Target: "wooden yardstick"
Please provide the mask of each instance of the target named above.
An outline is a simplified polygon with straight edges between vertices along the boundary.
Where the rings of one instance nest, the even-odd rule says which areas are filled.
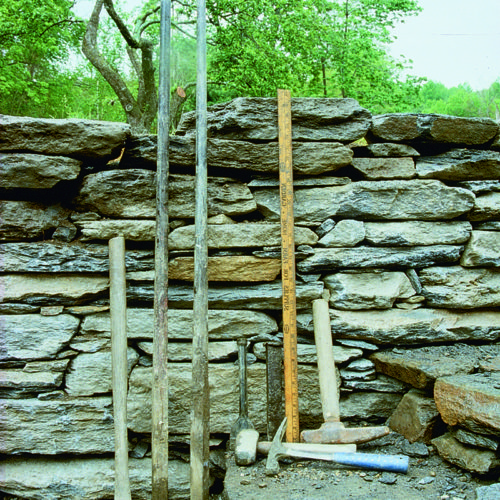
[[[279,89],[278,94],[279,161],[280,197],[281,229],[281,240],[283,315],[284,352],[285,413],[288,423],[286,431],[286,442],[299,442],[298,374],[297,359],[296,297],[295,274],[295,253],[294,230],[293,197],[292,144],[291,99],[290,91]]]

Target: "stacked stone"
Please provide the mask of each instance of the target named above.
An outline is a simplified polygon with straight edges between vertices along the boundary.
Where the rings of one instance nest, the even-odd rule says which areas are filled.
[[[500,428],[496,408],[500,401],[499,359],[500,165],[499,126],[493,120],[426,115],[373,116],[351,99],[292,99],[299,347],[299,396],[301,428],[316,428],[322,422],[310,303],[328,289],[335,358],[342,380],[341,418],[346,422],[391,420],[394,428],[413,440],[431,440],[438,414],[451,428],[453,443],[485,435],[493,467]],[[46,499],[48,490],[56,498],[99,498],[113,487],[112,459],[102,457],[113,452],[107,240],[119,234],[126,237],[129,361],[128,415],[131,444],[134,495],[141,499],[150,496],[151,362],[153,326],[153,267],[156,147],[155,136],[132,137],[127,125],[98,122],[0,117],[2,298],[0,305],[2,336],[0,348],[0,454],[24,456],[3,462],[6,472],[0,479],[0,491]],[[265,371],[265,342],[280,339],[281,297],[277,122],[275,99],[236,99],[209,109],[209,343],[212,434],[227,435],[238,414],[237,338],[243,336],[250,341],[249,415],[259,431],[266,430]],[[190,429],[190,400],[194,218],[195,114],[187,113],[170,144],[169,326],[170,428],[172,446],[183,451]],[[413,435],[397,418],[411,397],[432,413]],[[189,466],[172,459],[172,499],[189,497]],[[491,418],[482,417],[484,390],[491,405]],[[448,460],[457,462],[438,440],[435,445]],[[225,441],[213,441],[214,461]],[[465,393],[478,404],[458,405]],[[475,438],[473,446],[484,447],[484,441]],[[60,465],[55,456],[70,457]]]

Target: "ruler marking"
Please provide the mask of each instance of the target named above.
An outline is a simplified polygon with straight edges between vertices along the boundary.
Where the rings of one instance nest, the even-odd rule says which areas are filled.
[[[298,374],[297,359],[296,299],[295,272],[295,252],[293,202],[292,142],[291,113],[291,100],[290,91],[279,89],[278,94],[279,155],[280,196],[282,245],[281,250],[282,262],[283,316],[284,350],[285,413],[288,419],[286,438],[287,442],[299,442]]]

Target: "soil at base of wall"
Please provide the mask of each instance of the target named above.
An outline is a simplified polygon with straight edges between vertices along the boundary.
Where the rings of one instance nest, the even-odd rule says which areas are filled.
[[[354,469],[328,462],[308,461],[281,462],[280,473],[275,477],[268,477],[265,473],[266,460],[263,456],[255,465],[248,467],[239,467],[235,464],[233,456],[229,456],[224,491],[221,495],[213,496],[211,500],[278,500],[283,497],[292,500],[325,499],[358,500],[477,500],[476,488],[496,483],[499,479],[499,474],[477,475],[463,470],[443,460],[434,450],[428,456],[424,458],[410,457],[408,474]],[[372,448],[364,451],[371,453],[394,453],[384,445],[383,449]]]

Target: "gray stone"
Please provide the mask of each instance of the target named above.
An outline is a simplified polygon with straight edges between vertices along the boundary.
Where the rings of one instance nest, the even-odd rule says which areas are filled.
[[[210,341],[223,341],[236,340],[240,337],[250,337],[256,334],[273,333],[278,332],[278,326],[275,319],[265,313],[248,310],[208,310],[208,331]],[[83,319],[78,335],[73,339],[71,344],[72,348],[97,338],[110,339],[110,317],[108,312],[87,316]],[[127,335],[129,339],[134,339],[153,340],[154,309],[142,309],[128,308],[127,315]],[[168,330],[169,340],[192,340],[193,318],[193,311],[188,309],[168,309]]]
[[[422,141],[436,143],[473,145],[485,144],[497,135],[499,126],[494,120],[487,118],[466,118],[432,114],[386,114],[373,117],[373,124],[369,134],[378,140],[395,141]]]
[[[416,167],[417,173],[420,178],[430,178],[453,181],[457,181],[491,179],[497,179],[500,175],[500,153],[489,151],[465,149],[455,149],[436,156],[419,158],[416,163]]]
[[[240,466],[253,464],[256,460],[257,450],[257,445],[259,438],[259,432],[254,429],[241,429],[236,436],[235,451],[235,458],[236,464]]]
[[[500,483],[495,483],[487,486],[483,486],[476,488],[476,500],[498,500],[500,497]]]
[[[496,268],[465,268],[457,266],[449,267],[433,267],[419,271],[419,277],[423,287],[423,294],[426,298],[428,305],[432,307],[447,308],[472,309],[486,307],[498,307],[500,303],[500,271]]]
[[[3,271],[11,273],[109,273],[109,254],[108,245],[89,244],[85,245],[69,245],[61,242],[45,241],[43,242],[31,242],[5,243],[0,245],[0,252],[2,256]],[[152,270],[154,266],[153,250],[131,250],[127,249],[125,255],[126,268],[128,272]]]
[[[493,231],[472,231],[471,237],[465,248],[464,252],[461,259],[460,264],[465,267],[490,267],[488,266],[500,267],[500,233]]]
[[[414,160],[411,158],[388,158],[381,157],[377,158],[354,158],[352,161],[354,168],[362,173],[365,179],[373,180],[390,179],[410,179],[416,176],[416,172]]]
[[[81,353],[72,360],[65,378],[66,384],[66,391],[71,397],[90,396],[98,394],[103,394],[111,392],[112,387],[111,356],[111,350],[107,349],[94,353]],[[139,359],[139,354],[133,349],[129,347],[127,350],[128,374]]]
[[[500,436],[500,414],[498,410],[500,403],[500,372],[485,372],[487,373],[458,374],[440,378],[436,381],[434,389],[434,397],[438,409],[444,422],[452,426],[459,425],[472,431],[488,435],[492,434]]]
[[[54,274],[11,274],[2,276],[4,291],[3,298],[6,302],[13,301],[20,301],[28,303],[34,303],[38,305],[57,305],[59,304],[70,305],[86,300],[96,299],[109,289],[109,280],[107,277],[69,274],[62,275]]]
[[[386,376],[382,374],[378,374],[376,378],[372,380],[343,380],[342,389],[357,391],[366,391],[392,393],[405,393],[410,386],[407,384],[391,377]]]
[[[241,223],[239,224],[230,224],[214,225],[208,226],[207,244],[209,248],[233,248],[256,247],[270,245],[281,245],[281,228],[280,224],[252,223]],[[169,248],[177,250],[194,249],[195,233],[195,225],[181,227],[173,231],[169,237]],[[312,245],[316,244],[318,238],[314,232],[307,228],[295,226],[295,245]]]
[[[114,458],[65,457],[61,458],[38,457],[34,458],[20,457],[12,457],[0,463],[2,474],[0,478],[0,489],[8,494],[33,500],[100,500],[104,498],[113,498],[115,479]],[[138,459],[129,460],[129,473],[132,496],[136,500],[151,500],[151,479],[152,463],[150,458]],[[188,463],[170,458],[168,462],[169,474],[168,489],[169,499],[176,500],[183,500],[189,497],[190,487],[190,467]]]
[[[477,224],[476,229],[482,231],[500,231],[500,222],[493,221],[489,221],[491,222],[488,222]]]
[[[0,345],[0,360],[31,360],[54,359],[58,353],[71,339],[76,332],[79,325],[79,319],[66,314],[50,317],[33,314],[28,315],[5,315],[0,317],[0,323],[2,327],[2,341]]]
[[[352,183],[351,178],[345,177],[324,176],[320,177],[293,178],[293,184],[294,188],[299,188],[327,186],[340,186]],[[279,187],[280,183],[279,178],[271,177],[254,177],[253,180],[248,183],[248,187],[252,188]]]
[[[477,197],[474,204],[474,208],[471,211],[468,217],[470,221],[487,221],[491,219],[498,219],[500,216],[500,192],[491,192]]]
[[[345,311],[330,309],[331,325],[335,336],[343,338],[369,341],[378,344],[417,344],[474,340],[482,341],[495,340],[500,336],[500,314],[495,311],[471,311],[464,313],[450,311],[443,309],[432,309],[422,308],[411,310],[402,310],[394,308],[389,310],[371,311]],[[300,321],[303,326],[306,321]]]
[[[482,473],[486,473],[494,466],[499,463],[494,452],[482,450],[465,446],[451,436],[452,435],[448,433],[432,440],[432,444],[436,447],[440,456],[446,460],[459,467],[473,472]]]
[[[340,374],[343,381],[368,381],[376,379],[376,374],[375,369],[360,372],[356,370],[354,371],[346,369],[340,369]]]
[[[40,312],[40,307],[35,305],[12,303],[0,303],[0,314],[32,314]]]
[[[462,188],[449,187],[437,180],[394,180],[390,181],[360,181],[341,186],[318,188],[302,189],[294,191],[294,216],[296,224],[311,225],[318,225],[330,217],[361,218],[368,220],[435,220],[452,219],[469,211],[474,206],[475,196],[469,191]],[[280,220],[280,203],[278,190],[263,189],[255,191],[254,195],[259,211],[271,222]]]
[[[370,359],[375,363],[377,370],[381,372],[410,384],[419,389],[429,389],[437,379],[451,375],[472,373],[481,360],[487,356],[487,351],[477,347],[457,343],[449,346],[429,346],[413,349],[394,349],[390,351],[380,351],[371,355]]]
[[[25,453],[47,455],[108,453],[114,451],[114,431],[112,402],[110,397],[96,397],[88,398],[47,400],[41,401],[37,399],[0,399],[0,453],[15,454]]]
[[[118,218],[154,218],[156,214],[155,198],[156,194],[155,181],[155,172],[149,170],[135,169],[126,170],[110,170],[88,175],[84,178],[78,195],[74,201],[76,207],[80,210],[86,210],[95,211],[103,215]],[[210,177],[208,181],[208,212],[210,216],[222,213],[229,215],[239,215],[254,211],[256,207],[254,199],[247,186],[233,179],[228,178]],[[169,213],[170,217],[189,218],[194,217],[195,198],[194,187],[195,177],[188,175],[171,175],[169,181]]]
[[[254,143],[235,140],[207,139],[207,162],[210,167],[238,169],[269,173],[278,171],[278,142],[262,143]],[[326,143],[316,144],[297,142],[293,142],[293,169],[296,173],[314,175],[336,170],[351,163],[352,156],[351,149],[339,143]],[[156,168],[157,148],[156,136],[135,136],[128,142],[128,146],[120,163],[120,167],[133,168],[144,165],[152,169]],[[192,137],[174,136],[170,138],[169,161],[173,165],[195,168],[195,142]]]
[[[371,114],[352,99],[293,98],[291,102],[292,128],[292,138],[297,141],[302,140],[352,142],[364,137],[371,124]],[[210,107],[208,111],[208,137],[217,138],[247,140],[276,140],[278,136],[277,115],[277,98],[236,98],[229,102],[217,104]],[[177,135],[194,134],[196,117],[195,111],[184,113],[177,129]]]
[[[432,397],[427,397],[423,392],[412,389],[405,395],[392,415],[388,423],[391,429],[401,434],[411,443],[418,441],[429,443],[433,436],[435,427],[438,420],[439,414],[434,401]]]
[[[65,370],[70,360],[57,360],[51,361],[31,362],[26,364],[23,369],[0,369],[0,393],[5,396],[12,397],[17,397],[27,393],[48,392],[58,389],[62,384]]]
[[[370,371],[374,369],[374,364],[371,360],[363,358],[359,359],[357,359],[349,363],[346,368],[351,371],[357,371],[361,372],[366,371]]]
[[[209,362],[219,362],[233,360],[237,357],[238,350],[236,341],[210,341],[208,344],[208,356],[207,358]],[[187,362],[192,360],[192,343],[169,342],[168,349],[168,361],[177,362]],[[147,354],[152,355],[153,353],[153,342],[139,342],[138,347]]]
[[[71,180],[76,179],[80,171],[81,162],[77,160],[69,158],[34,154],[14,153],[0,153],[0,168],[2,179],[2,188],[9,188],[47,189],[52,187],[62,180]]]
[[[363,351],[360,349],[337,346],[333,346],[333,354],[335,363],[344,363],[356,358],[362,357]],[[297,346],[298,363],[309,364],[316,364],[317,360],[316,347],[313,345],[299,344]],[[259,342],[254,345],[253,350],[258,359],[265,360],[266,358],[266,342]]]
[[[56,119],[36,118],[1,115],[0,120],[0,151],[11,151],[15,150],[54,155],[66,155],[79,158],[90,158],[109,159],[117,157],[124,146],[127,138],[130,134],[130,126],[123,123],[73,119]]]
[[[339,344],[351,347],[363,349],[369,351],[376,351],[380,348],[374,344],[366,342],[359,340],[339,339],[335,339]]]
[[[368,272],[359,273],[338,273],[325,276],[323,280],[327,289],[330,291],[330,305],[335,308],[352,310],[363,309],[388,309],[392,307],[395,301],[413,296],[415,292],[409,280],[403,272]]]
[[[209,371],[211,407],[210,422],[211,433],[229,433],[232,425],[238,416],[239,406],[238,379],[238,366],[226,363],[218,364],[210,364]],[[169,390],[170,394],[169,415],[169,427],[171,433],[190,433],[190,406],[185,403],[190,400],[191,382],[191,364],[181,363],[172,363],[169,367]],[[137,366],[131,374],[128,402],[129,429],[138,432],[150,433],[151,425],[150,415],[151,409],[151,397],[150,390],[152,378],[151,368]],[[355,419],[362,415],[369,415],[375,419],[388,418],[401,399],[401,394],[375,393],[352,394],[342,398],[340,405],[342,419]],[[298,365],[300,422],[306,428],[318,428],[323,419],[316,366],[308,365]],[[267,411],[265,394],[266,378],[264,363],[254,363],[248,367],[248,389],[249,417],[257,430],[262,433],[266,432],[267,424]]]
[[[326,234],[318,241],[318,245],[326,247],[352,247],[364,240],[365,234],[364,225],[362,221],[344,219],[340,221]]]
[[[65,221],[69,215],[69,210],[65,209],[58,205],[48,206],[33,202],[23,201],[0,201],[0,212],[2,215],[2,224],[0,228],[0,240],[27,240],[41,236],[46,231],[52,230],[59,226]]]
[[[154,241],[156,232],[156,222],[153,220],[139,220],[127,219],[123,220],[111,219],[104,219],[96,221],[84,221],[76,223],[82,234],[81,241],[102,240],[109,240],[118,236],[123,236],[126,240],[135,241]]]
[[[421,156],[419,152],[410,146],[404,144],[392,143],[375,143],[367,145],[367,150],[375,157],[416,157]]]
[[[453,427],[450,431],[455,439],[459,441],[464,444],[477,447],[489,449],[495,451],[499,448],[499,444],[498,440],[492,438],[487,436],[482,435],[459,428],[453,429]]]
[[[481,180],[479,181],[464,181],[457,183],[457,186],[462,187],[471,191],[477,195],[487,193],[494,191],[500,191],[500,180]]]
[[[356,268],[378,268],[389,267],[418,268],[447,263],[455,263],[459,260],[463,247],[450,245],[432,245],[427,246],[405,247],[374,247],[362,246],[351,248],[317,248],[314,255],[308,257],[296,265],[299,273],[312,273],[320,271],[332,271],[337,269]]]
[[[336,223],[333,219],[327,219],[315,229],[315,231],[319,238],[322,238],[328,233],[335,227]]]
[[[470,222],[464,221],[430,222],[428,221],[406,221],[402,222],[364,222],[367,243],[377,246],[396,246],[449,245],[465,243],[470,237],[472,229]]]
[[[246,308],[268,310],[282,310],[282,284],[280,280],[268,283],[260,284],[243,284],[237,287],[220,285],[209,287],[208,294],[209,307],[215,309],[242,309]],[[310,308],[311,301],[322,296],[323,288],[323,283],[319,281],[311,283],[296,282],[296,301],[298,309]],[[193,301],[193,286],[169,285],[168,299],[171,307],[183,309],[192,307]],[[133,301],[138,300],[142,302],[153,302],[153,283],[136,284],[132,283],[127,289],[127,299]]]

